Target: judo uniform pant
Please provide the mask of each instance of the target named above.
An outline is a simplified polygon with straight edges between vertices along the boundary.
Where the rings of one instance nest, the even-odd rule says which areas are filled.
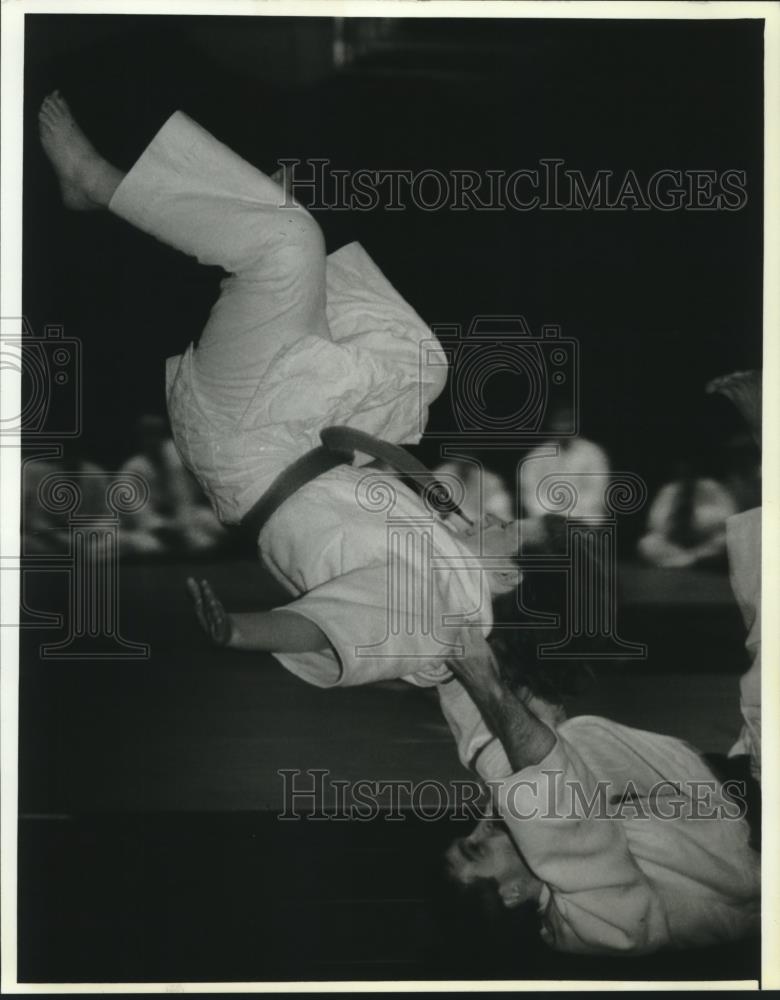
[[[326,312],[326,256],[323,236],[317,222],[281,188],[182,113],[175,112],[143,155],[143,170],[120,185],[110,203],[109,210],[168,245],[194,257],[204,265],[216,265],[228,272],[193,356],[200,384],[208,388],[210,403],[233,414],[242,397],[248,402],[274,355],[305,333],[330,338]]]

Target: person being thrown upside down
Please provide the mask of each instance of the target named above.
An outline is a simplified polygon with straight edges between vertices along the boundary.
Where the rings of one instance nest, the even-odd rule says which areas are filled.
[[[168,119],[127,174],[99,155],[76,123],[65,100],[57,90],[44,100],[39,114],[40,140],[59,180],[64,204],[74,210],[106,209],[164,243],[228,272],[198,343],[166,363],[167,404],[174,440],[186,466],[194,473],[223,523],[238,524],[281,471],[318,444],[322,428],[345,424],[396,444],[418,442],[427,420],[427,409],[446,381],[446,359],[429,330],[356,242],[326,257],[323,236],[313,217],[280,187],[178,110]],[[520,523],[489,517],[459,533],[449,521],[435,520],[415,492],[396,481],[394,514],[418,540],[394,556],[394,579],[405,579],[411,598],[393,629],[386,519],[358,500],[367,469],[344,464],[316,477],[284,502],[261,529],[257,542],[260,559],[295,599],[280,610],[228,615],[206,581],[188,581],[200,623],[214,642],[236,648],[271,652],[289,670],[317,686],[352,685],[399,677],[420,685],[433,685],[451,676],[445,661],[453,652],[438,624],[472,624],[486,637],[491,628],[491,597],[516,587]],[[415,523],[433,534],[427,558],[426,542]]]

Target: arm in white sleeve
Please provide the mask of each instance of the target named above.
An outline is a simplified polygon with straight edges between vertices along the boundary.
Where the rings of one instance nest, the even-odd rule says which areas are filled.
[[[526,864],[544,884],[543,937],[558,950],[585,953],[637,953],[653,951],[670,940],[662,901],[632,857],[621,823],[588,813],[587,804],[597,792],[598,782],[571,745],[558,736],[547,753],[522,767],[524,747],[509,731],[503,732],[502,716],[513,713],[516,737],[525,716],[538,727],[540,721],[509,691],[500,692],[501,707],[489,713],[499,738],[493,737],[473,699],[457,679],[438,688],[442,709],[455,737],[461,762],[475,768],[491,789],[497,808]],[[474,694],[487,704],[500,695],[496,688],[491,695],[488,680],[484,686],[470,678]]]
[[[422,685],[434,684],[450,676],[444,658],[450,647],[440,642],[416,609],[398,611],[387,599],[387,565],[378,564],[349,571],[314,588],[273,614],[291,612],[307,620],[325,636],[330,648],[325,650],[275,653],[276,658],[288,669],[303,679],[318,686],[349,686],[400,678]]]
[[[495,756],[483,754],[486,771],[496,768],[496,773],[488,778],[501,815],[517,847],[532,871],[547,887],[549,894],[542,914],[543,936],[557,950],[584,953],[640,953],[653,951],[669,942],[669,931],[661,898],[632,857],[621,821],[597,816],[610,797],[608,787],[600,799],[597,779],[577,755],[576,749],[560,737],[544,760],[505,778],[500,772],[503,763]],[[589,813],[589,802],[596,804]]]
[[[745,753],[750,754],[754,776],[759,780],[761,775],[761,527],[762,510],[758,508],[732,516],[727,521],[727,539],[731,585],[747,629],[746,647],[752,664],[740,680],[740,702],[744,723],[739,741],[730,753]]]

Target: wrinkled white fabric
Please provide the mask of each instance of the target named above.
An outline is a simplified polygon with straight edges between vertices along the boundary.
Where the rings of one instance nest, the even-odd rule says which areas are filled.
[[[320,442],[319,431],[325,426],[345,424],[398,444],[418,442],[425,427],[429,405],[446,383],[447,359],[432,334],[358,244],[352,243],[326,258],[320,229],[305,209],[289,201],[283,190],[179,111],[168,120],[121,183],[109,204],[112,211],[165,243],[229,272],[198,343],[166,363],[168,409],[176,446],[224,523],[237,524],[280,472]],[[259,536],[259,555],[297,601],[288,607],[318,623],[337,652],[277,655],[286,667],[312,683],[326,686],[400,677],[428,685],[448,675],[441,656],[440,628],[465,616],[490,630],[490,597],[475,560],[446,526],[433,519],[413,493],[396,484],[397,501],[389,510],[355,494],[365,472],[342,466],[305,485],[275,513]]]
[[[318,443],[321,427],[344,423],[397,443],[417,443],[426,425],[428,404],[439,394],[446,378],[446,360],[427,326],[389,283],[359,244],[353,243],[325,258],[320,230],[305,209],[291,203],[285,208],[283,190],[179,111],[169,119],[119,185],[109,208],[138,228],[206,263],[230,270],[198,344],[166,363],[168,409],[178,448],[203,485],[223,522],[236,524],[281,470]]]
[[[756,508],[730,517],[726,523],[727,541],[731,587],[741,611],[747,632],[745,644],[752,664],[740,680],[740,706],[743,719],[743,726],[738,740],[730,752],[730,756],[745,754],[750,756],[752,774],[760,781],[761,775],[761,528],[762,509]]]
[[[450,675],[441,658],[448,648],[445,628],[461,620],[479,625],[486,636],[492,623],[490,590],[485,576],[479,572],[477,561],[441,521],[425,514],[416,495],[402,484],[376,471],[342,467],[325,474],[291,497],[273,516],[259,537],[265,563],[290,592],[303,595],[286,607],[310,619],[324,631],[337,653],[337,661],[327,652],[276,655],[278,660],[294,673],[319,686],[360,684],[375,680],[402,677],[416,684],[434,684]],[[370,489],[375,500],[390,497],[391,509],[372,509],[366,500]],[[296,567],[292,576],[284,567]]]
[[[698,753],[678,739],[630,728],[596,716],[579,716],[558,724],[556,744],[543,760],[514,774],[501,744],[488,732],[474,703],[458,681],[453,680],[437,688],[444,713],[456,739],[462,762],[472,764],[491,789],[500,813],[527,865],[543,884],[540,906],[543,938],[557,950],[584,953],[644,953],[664,947],[696,947],[739,938],[760,928],[760,857],[749,847],[749,829],[745,819],[727,818],[737,812]],[[609,809],[598,811],[597,783],[604,782],[604,799]],[[589,814],[588,802],[597,803]]]

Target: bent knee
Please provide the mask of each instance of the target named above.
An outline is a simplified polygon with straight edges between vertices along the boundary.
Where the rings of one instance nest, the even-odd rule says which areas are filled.
[[[284,237],[278,248],[277,257],[287,277],[287,281],[294,283],[302,282],[308,285],[315,283],[319,274],[324,282],[326,254],[324,237],[320,226],[309,214],[302,211],[298,216],[285,218]]]
[[[277,230],[281,244],[303,256],[325,255],[325,243],[322,231],[318,222],[303,208],[284,211],[279,217]]]
[[[302,208],[279,209],[269,212],[268,206],[262,206],[256,211],[244,212],[241,221],[243,236],[239,253],[235,254],[234,266],[226,268],[243,277],[248,277],[274,282],[283,274],[286,282],[303,279],[325,269],[325,241],[318,223]]]

